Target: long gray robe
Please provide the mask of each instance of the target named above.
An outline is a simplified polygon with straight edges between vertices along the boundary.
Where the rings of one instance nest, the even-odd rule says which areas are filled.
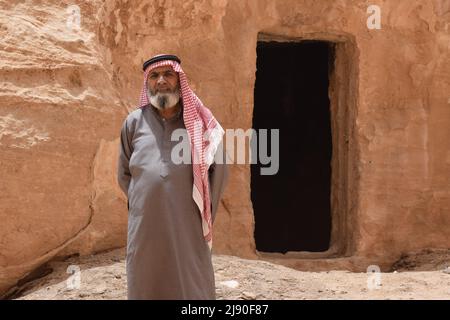
[[[128,299],[216,299],[215,290],[215,279],[210,250],[202,234],[202,226],[199,210],[192,197],[193,181],[192,164],[174,164],[171,160],[172,147],[180,142],[171,140],[172,131],[178,128],[185,128],[182,115],[182,111],[172,118],[167,120],[162,118],[154,107],[147,106],[141,109],[137,109],[128,115],[122,126],[119,162],[118,167],[118,181],[121,188],[128,197],[128,231],[126,264],[127,274]],[[218,205],[228,177],[228,169],[222,160],[222,164],[213,163],[209,170],[212,216],[214,221]]]

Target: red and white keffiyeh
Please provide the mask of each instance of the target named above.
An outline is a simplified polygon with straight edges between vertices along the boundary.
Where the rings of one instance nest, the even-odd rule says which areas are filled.
[[[205,107],[201,101],[191,89],[188,84],[187,78],[179,63],[172,60],[163,60],[154,63],[147,67],[144,73],[144,82],[140,98],[139,109],[149,105],[147,93],[147,81],[149,73],[154,69],[158,67],[170,65],[179,76],[180,90],[180,94],[183,105],[183,115],[184,123],[188,133],[191,148],[193,173],[193,198],[199,209],[202,220],[203,235],[210,249],[212,249],[212,227],[211,200],[209,194],[209,183],[208,170],[213,161],[218,147],[222,140],[224,131],[209,109]]]

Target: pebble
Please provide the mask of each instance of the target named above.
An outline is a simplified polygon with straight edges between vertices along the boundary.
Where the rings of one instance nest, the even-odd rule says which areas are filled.
[[[246,300],[255,300],[256,298],[256,294],[255,294],[251,292],[244,292],[246,291],[242,292],[242,293],[241,297]]]

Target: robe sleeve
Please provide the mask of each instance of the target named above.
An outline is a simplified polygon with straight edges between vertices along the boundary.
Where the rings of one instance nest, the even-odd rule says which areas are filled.
[[[126,118],[121,128],[120,141],[119,151],[118,168],[118,182],[120,187],[124,193],[128,196],[128,190],[131,178],[131,174],[129,168],[129,162],[133,151],[132,142],[132,135],[129,129],[127,120]]]
[[[225,161],[226,161],[226,154],[223,150],[223,156],[224,154],[223,160],[218,163],[215,161],[212,163],[208,171],[209,173],[210,190],[211,208],[212,222],[214,223],[219,203],[221,196],[222,196],[227,183],[229,174],[229,170],[228,166]],[[222,144],[218,147],[222,148]]]

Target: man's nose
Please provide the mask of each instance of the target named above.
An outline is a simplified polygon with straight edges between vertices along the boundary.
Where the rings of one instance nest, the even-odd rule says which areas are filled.
[[[166,82],[166,80],[162,74],[161,77],[160,75],[157,81],[158,84],[165,84]]]

